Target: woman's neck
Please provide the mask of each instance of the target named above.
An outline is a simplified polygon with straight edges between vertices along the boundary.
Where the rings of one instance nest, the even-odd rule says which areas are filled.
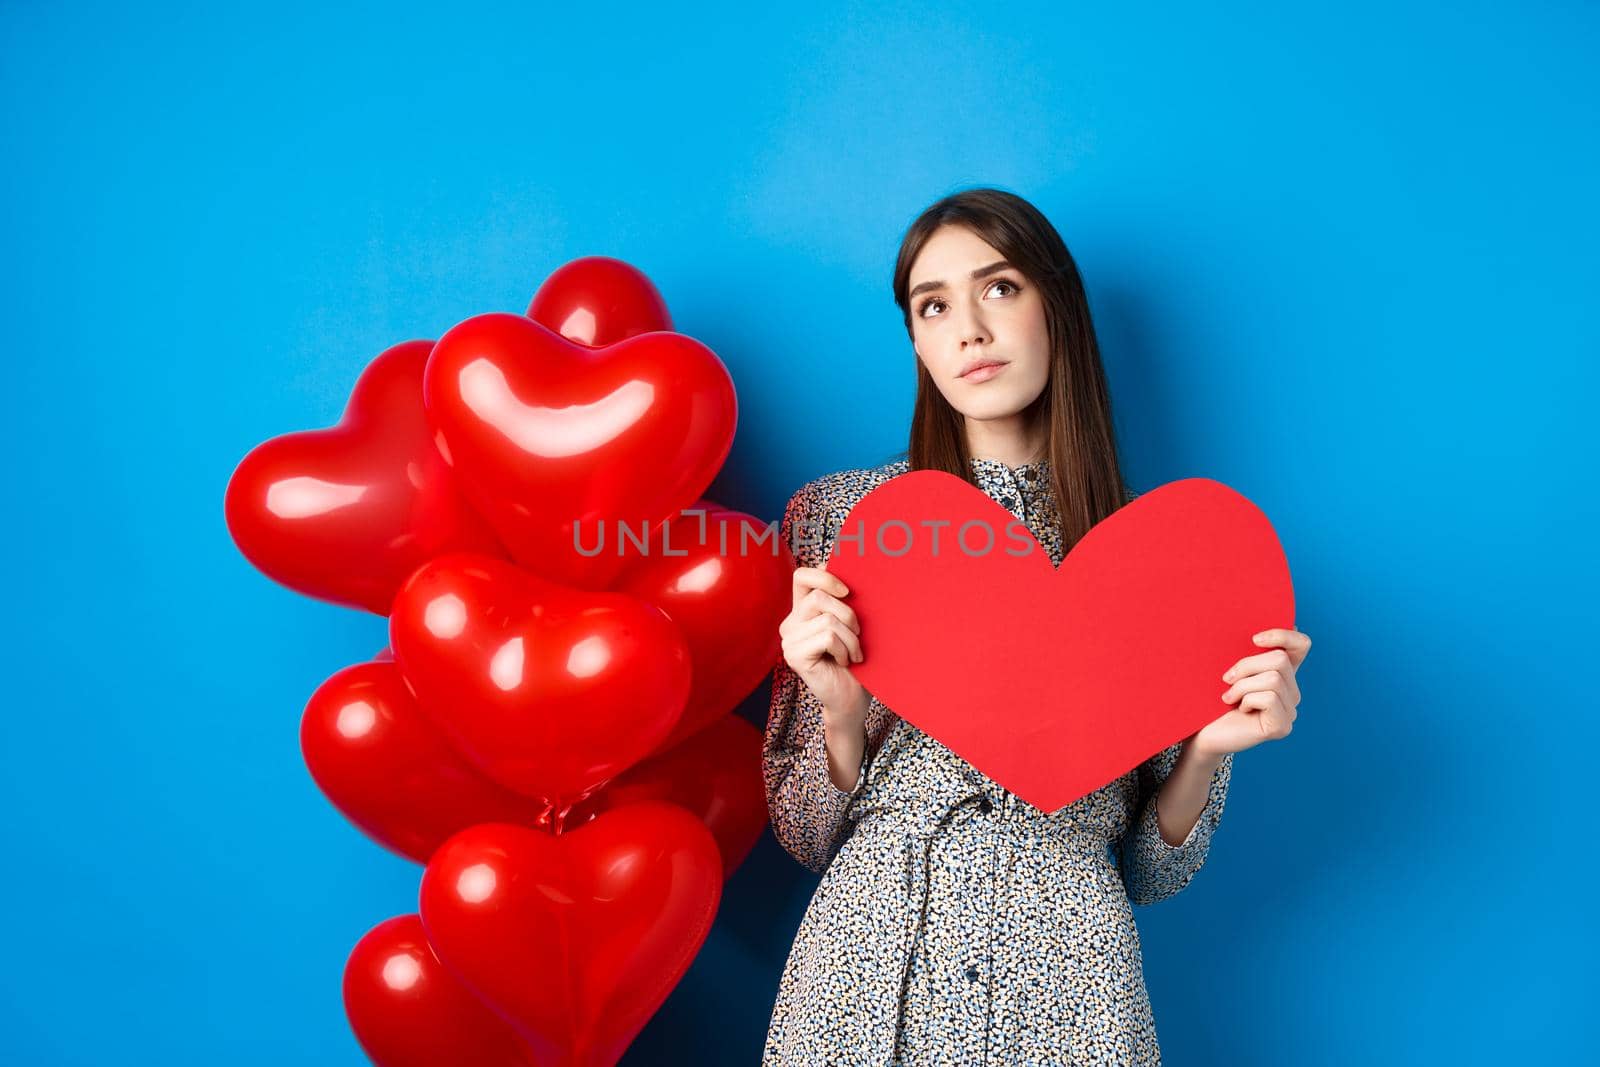
[[[1023,425],[1021,415],[984,421],[966,419],[966,436],[969,455],[974,458],[997,461],[1009,467],[1018,467],[1041,460],[1045,453],[1043,435]]]

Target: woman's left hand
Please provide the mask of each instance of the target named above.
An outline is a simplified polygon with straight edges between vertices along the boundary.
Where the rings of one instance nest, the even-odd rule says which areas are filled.
[[[1185,746],[1204,755],[1218,756],[1245,750],[1264,741],[1286,738],[1291,733],[1301,695],[1294,674],[1311,647],[1310,637],[1296,630],[1279,628],[1266,630],[1253,636],[1256,643],[1271,650],[1241,658],[1222,677],[1232,685],[1220,696],[1223,702],[1237,705],[1187,739]]]

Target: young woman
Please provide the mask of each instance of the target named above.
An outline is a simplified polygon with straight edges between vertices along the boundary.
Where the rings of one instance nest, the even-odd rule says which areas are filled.
[[[966,478],[1027,525],[1056,564],[1088,529],[1133,497],[1122,482],[1106,385],[1081,277],[1060,235],[1035,207],[1011,193],[976,188],[939,200],[912,224],[900,248],[892,286],[916,355],[918,388],[906,457],[881,466],[843,471],[808,482],[788,501],[781,534],[796,552],[793,610],[781,625],[783,660],[775,667],[763,769],[775,836],[803,865],[822,874],[783,971],[764,1051],[763,1067],[918,1064],[1159,1064],[1160,1055],[1131,904],[1151,904],[1181,891],[1200,869],[1223,810],[1234,752],[1289,735],[1300,696],[1294,675],[1311,642],[1297,630],[1269,630],[1254,636],[1262,652],[1219,666],[1218,719],[1095,792],[1050,815],[1014,796],[875,699],[850,673],[862,656],[861,630],[843,583],[823,568],[846,513],[870,489],[910,469],[940,469]],[[1159,656],[1161,634],[1128,634]]]

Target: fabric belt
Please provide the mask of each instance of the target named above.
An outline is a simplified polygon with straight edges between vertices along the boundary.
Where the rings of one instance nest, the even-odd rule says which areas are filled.
[[[860,818],[855,832],[896,833],[912,839],[905,853],[907,862],[906,878],[916,907],[910,908],[904,936],[904,959],[899,994],[894,1011],[894,1038],[891,1065],[899,1063],[904,1011],[913,960],[925,925],[929,893],[932,843],[954,823],[978,819],[993,820],[993,828],[1001,835],[1005,848],[1003,875],[1007,884],[1017,848],[1060,847],[1104,853],[1109,843],[1105,836],[1070,825],[1042,824],[1038,819],[1018,816],[1015,809],[1023,803],[1007,790],[995,796],[978,788],[938,812],[923,810],[914,814],[896,809],[875,809]],[[1003,914],[1004,901],[996,904],[996,914]]]

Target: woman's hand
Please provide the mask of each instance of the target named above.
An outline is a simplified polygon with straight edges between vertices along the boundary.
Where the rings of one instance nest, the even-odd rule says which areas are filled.
[[[871,696],[849,670],[847,664],[862,662],[858,620],[854,611],[839,599],[850,591],[840,579],[819,567],[798,567],[793,574],[793,610],[779,625],[784,660],[822,703],[826,717],[864,723]]]
[[[1311,647],[1311,638],[1296,629],[1269,629],[1253,636],[1256,643],[1272,650],[1239,659],[1222,678],[1232,685],[1220,696],[1223,702],[1238,705],[1187,739],[1184,747],[1194,749],[1198,754],[1218,757],[1247,749],[1265,741],[1285,738],[1291,733],[1301,695],[1294,675]]]

